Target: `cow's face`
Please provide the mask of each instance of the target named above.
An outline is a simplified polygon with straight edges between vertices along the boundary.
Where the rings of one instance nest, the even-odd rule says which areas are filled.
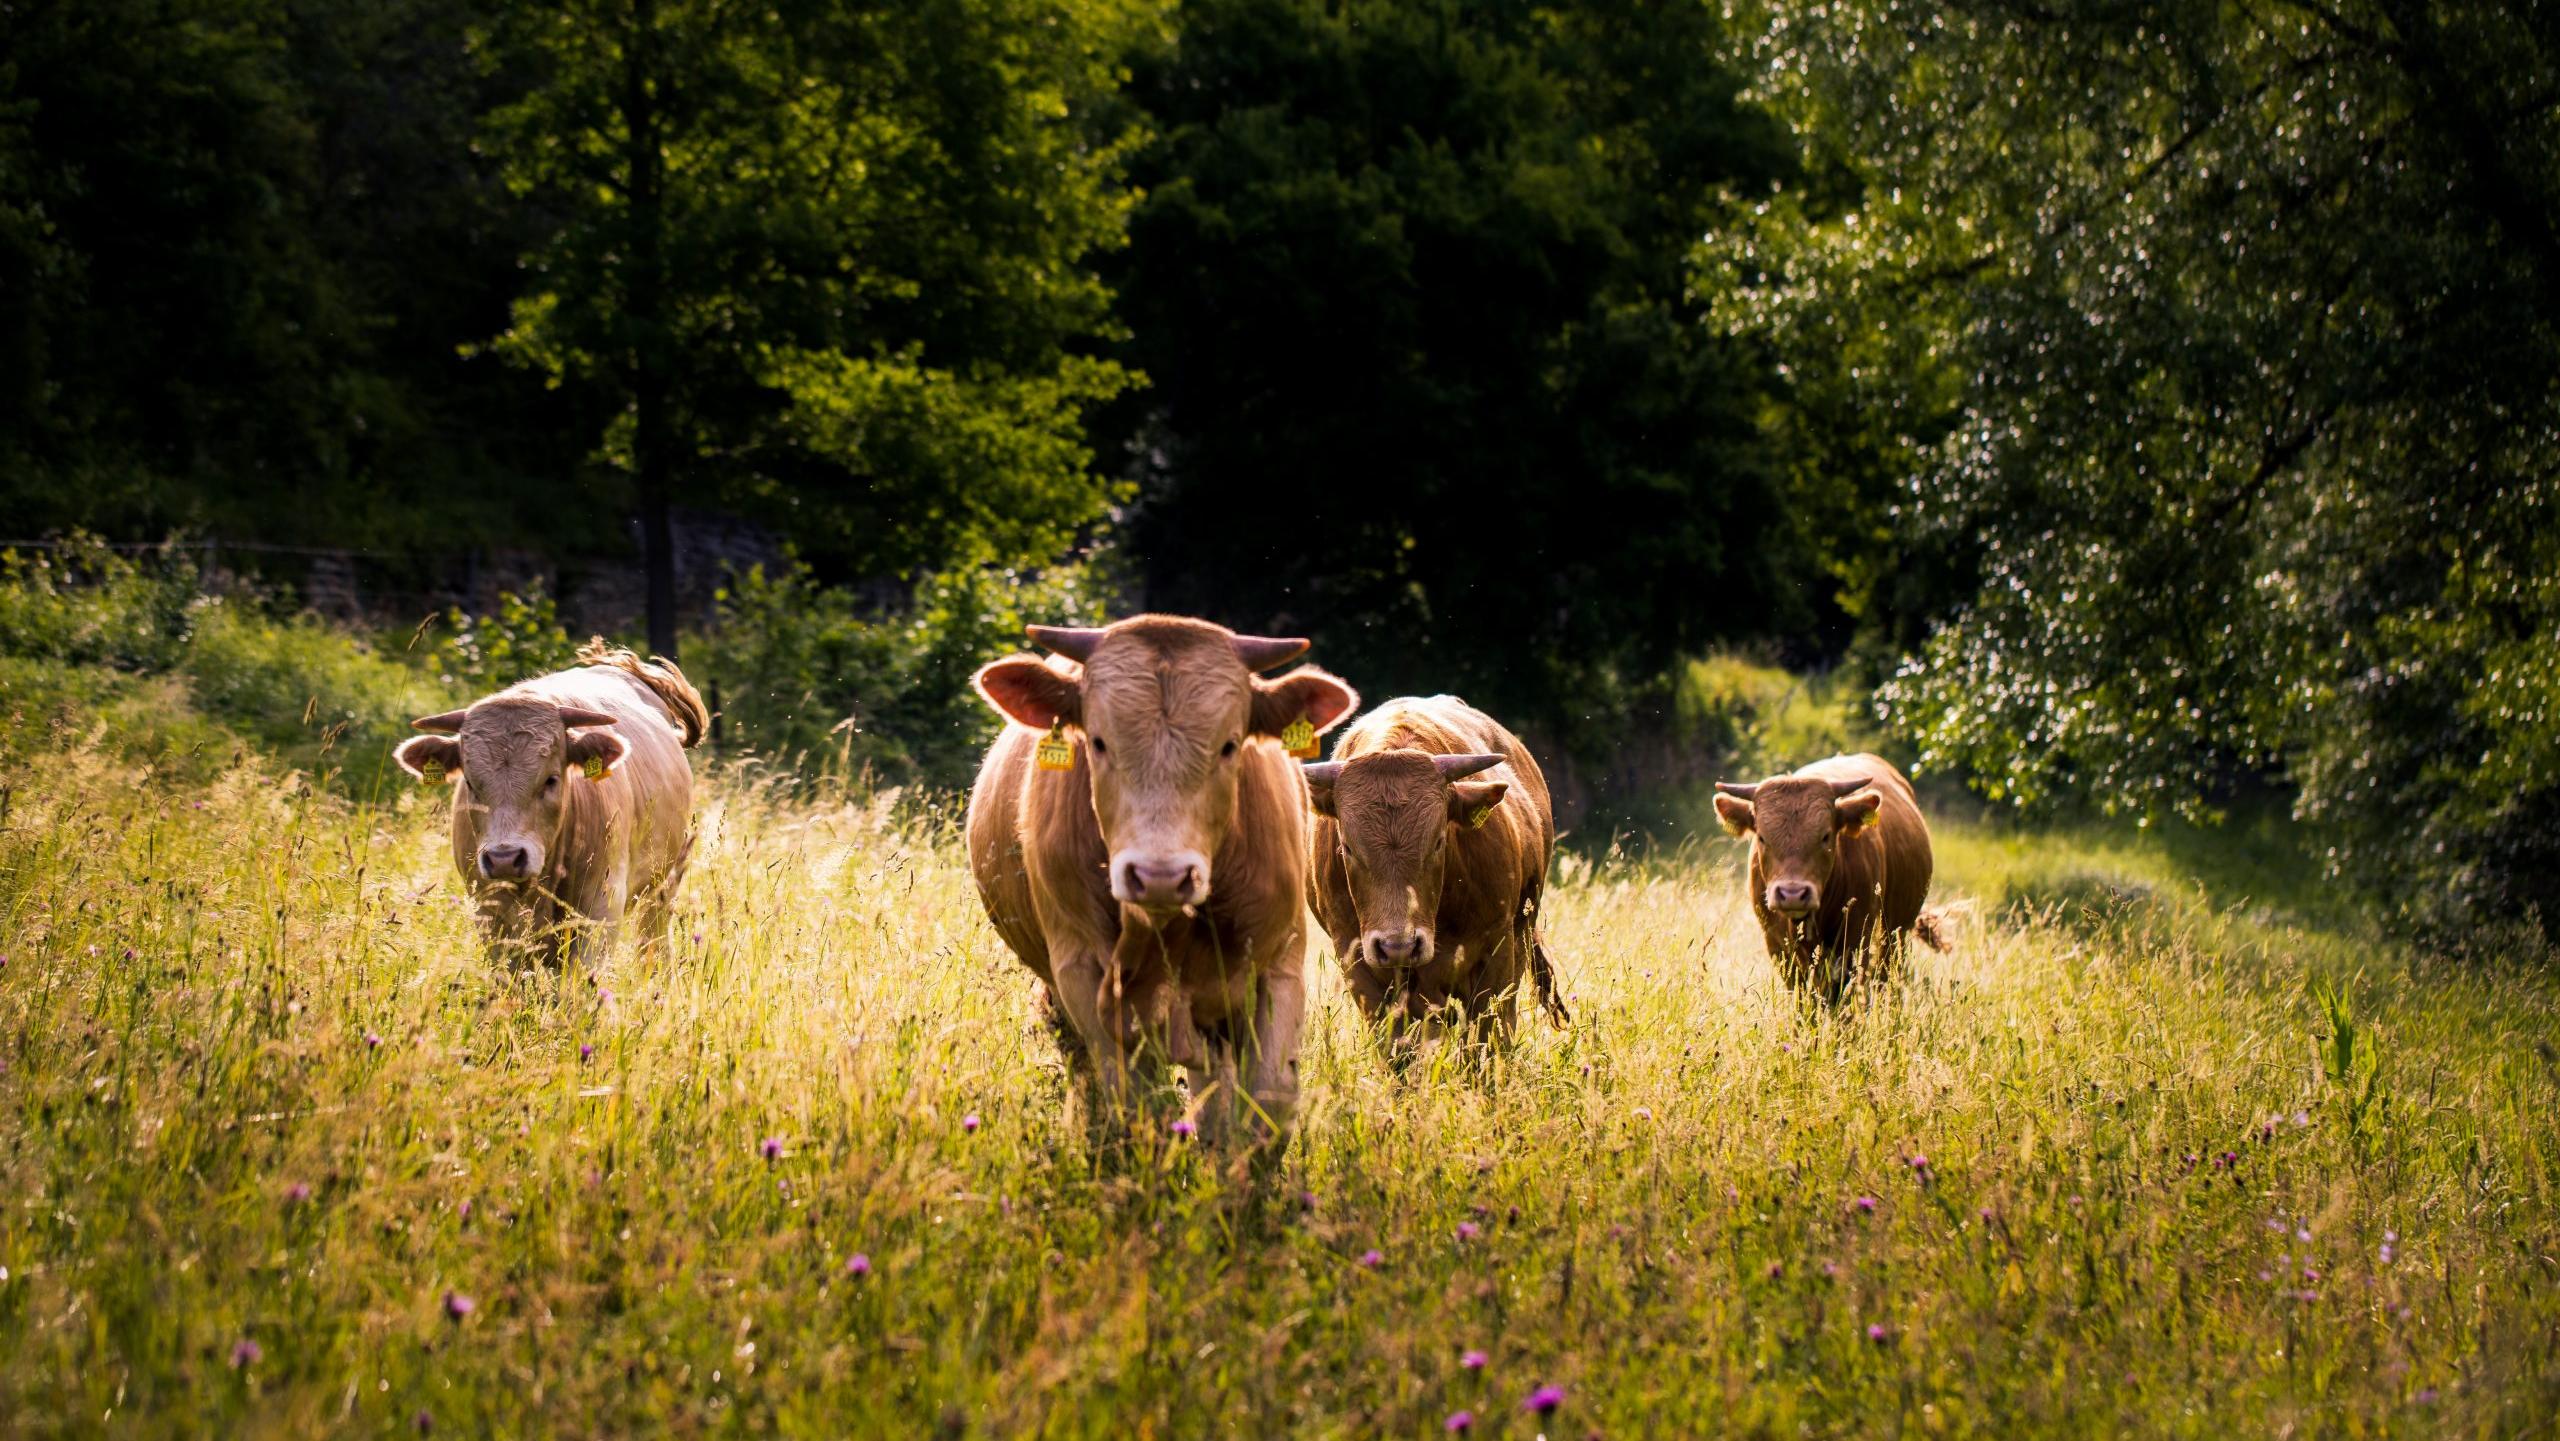
[[[1336,820],[1343,863],[1361,933],[1360,945],[1372,964],[1388,970],[1425,966],[1436,952],[1435,921],[1445,877],[1448,850],[1455,827],[1482,823],[1507,792],[1507,782],[1462,779],[1502,762],[1499,755],[1435,755],[1411,749],[1397,749],[1305,766],[1314,808]]]
[[[541,877],[557,859],[570,785],[608,774],[626,753],[626,743],[610,729],[616,718],[608,714],[522,696],[500,696],[461,711],[423,718],[412,723],[426,734],[407,740],[394,753],[405,770],[426,779],[469,780],[456,802],[469,834],[476,839],[473,864],[482,881],[515,884]]]
[[[1341,680],[1309,666],[1268,682],[1254,673],[1303,654],[1308,642],[1243,636],[1203,621],[1144,615],[1098,630],[1031,627],[1032,638],[1077,667],[1023,657],[993,663],[976,677],[981,694],[1011,719],[1036,728],[1073,727],[1082,732],[1094,811],[1106,846],[1109,888],[1115,899],[1157,917],[1205,902],[1213,885],[1212,862],[1234,821],[1244,749],[1258,738],[1273,738],[1302,718],[1319,734],[1340,721],[1358,701]]]
[[[1823,888],[1829,884],[1837,861],[1839,836],[1874,822],[1882,797],[1864,781],[1835,782],[1812,777],[1783,777],[1748,786],[1719,783],[1715,804],[1720,820],[1730,833],[1754,835],[1765,885],[1759,902],[1771,911],[1796,919],[1809,915],[1821,907]]]

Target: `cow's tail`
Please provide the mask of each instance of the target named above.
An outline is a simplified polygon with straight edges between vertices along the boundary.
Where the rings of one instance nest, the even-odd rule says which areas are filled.
[[[1971,903],[1960,901],[1946,907],[1922,911],[1915,920],[1914,931],[1918,938],[1933,949],[1943,952],[1950,950],[1956,932],[1971,910]]]
[[[710,730],[710,716],[704,701],[674,661],[656,655],[644,659],[628,648],[613,645],[598,635],[582,646],[576,656],[580,664],[607,667],[625,672],[643,683],[657,696],[683,733],[683,745],[688,749],[699,745]]]
[[[1570,1015],[1561,996],[1552,960],[1544,944],[1540,926],[1543,886],[1539,884],[1532,887],[1522,906],[1522,933],[1526,936],[1529,948],[1528,969],[1540,1005],[1560,1028],[1570,1023]]]

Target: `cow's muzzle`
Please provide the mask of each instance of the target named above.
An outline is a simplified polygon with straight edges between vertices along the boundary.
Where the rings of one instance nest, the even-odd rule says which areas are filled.
[[[1404,969],[1428,964],[1435,951],[1433,936],[1415,927],[1371,930],[1363,934],[1362,944],[1373,965],[1389,969]]]
[[[482,877],[495,881],[520,881],[531,877],[535,864],[533,853],[529,847],[519,844],[491,842],[483,845],[478,852],[478,866]]]
[[[1114,897],[1125,904],[1160,913],[1196,906],[1207,898],[1210,888],[1209,865],[1206,857],[1189,851],[1154,855],[1125,854],[1112,858],[1111,887]]]
[[[1818,890],[1812,883],[1779,881],[1771,883],[1767,889],[1766,905],[1772,911],[1793,917],[1801,917],[1814,911],[1818,905]]]

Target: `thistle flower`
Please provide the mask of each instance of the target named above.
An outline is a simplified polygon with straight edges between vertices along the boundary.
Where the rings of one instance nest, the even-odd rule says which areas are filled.
[[[1459,1363],[1463,1369],[1473,1372],[1482,1372],[1488,1361],[1488,1357],[1482,1350],[1468,1349],[1462,1353]]]
[[[297,1181],[287,1186],[283,1194],[287,1204],[300,1204],[308,1201],[313,1191],[308,1183]]]
[[[1454,1434],[1463,1434],[1471,1430],[1475,1419],[1472,1412],[1463,1409],[1450,1414],[1444,1423],[1444,1431]]]
[[[594,1048],[592,1043],[582,1042],[579,1047],[579,1058],[582,1064],[591,1060]]]
[[[369,1049],[378,1049],[381,1044],[381,1037],[375,1032],[367,1031],[363,1038],[365,1046]]]
[[[1853,1208],[1863,1214],[1871,1214],[1876,1210],[1878,1202],[1875,1197],[1862,1195],[1852,1202]]]
[[[1196,1135],[1197,1127],[1193,1121],[1187,1118],[1179,1118],[1172,1122],[1170,1128],[1171,1134],[1180,1139],[1188,1140]]]
[[[262,1347],[253,1339],[242,1337],[236,1341],[230,1352],[229,1363],[233,1369],[242,1369],[261,1360],[263,1355]]]
[[[847,1276],[859,1279],[870,1275],[872,1264],[867,1254],[857,1252],[846,1261],[844,1269]]]
[[[1359,1259],[1358,1264],[1365,1268],[1376,1269],[1383,1265],[1384,1259],[1382,1252],[1373,1248],[1364,1252]]]
[[[1462,1242],[1476,1240],[1481,1234],[1481,1229],[1475,1222],[1462,1220],[1456,1226],[1455,1233],[1458,1240]]]
[[[1889,1338],[1889,1329],[1881,1322],[1869,1324],[1865,1332],[1870,1342],[1881,1344]]]
[[[759,1148],[762,1155],[768,1162],[778,1161],[783,1153],[783,1143],[776,1137],[768,1137],[762,1140]]]
[[[980,1127],[980,1117],[973,1112],[964,1116],[961,1123],[962,1129],[968,1133],[973,1133]]]
[[[412,1418],[413,1429],[420,1435],[429,1434],[433,1428],[433,1419],[431,1413],[424,1409],[419,1409]]]
[[[458,1322],[476,1310],[476,1303],[471,1297],[457,1291],[448,1290],[443,1297],[443,1308],[449,1319]]]
[[[1523,1403],[1524,1409],[1532,1411],[1543,1418],[1550,1415],[1561,1406],[1566,1395],[1560,1386],[1548,1384],[1539,1387],[1530,1394]]]

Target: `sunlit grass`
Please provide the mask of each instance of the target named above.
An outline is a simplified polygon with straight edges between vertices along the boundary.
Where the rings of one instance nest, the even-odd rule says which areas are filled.
[[[986,927],[948,826],[850,799],[786,800],[742,770],[710,784],[673,953],[655,965],[625,953],[592,978],[490,971],[455,896],[431,796],[360,808],[242,763],[196,785],[89,754],[35,756],[11,776],[0,864],[0,1432],[437,1432],[1430,1436],[1465,1409],[1481,1435],[1533,1435],[1532,1389],[1565,1389],[1546,1435],[2535,1433],[2554,1413],[2555,986],[2534,970],[2418,962],[2380,937],[2215,892],[2155,844],[1942,827],[1941,897],[1973,902],[1958,948],[1833,1014],[1777,990],[1720,845],[1621,863],[1567,859],[1549,914],[1576,1026],[1526,1025],[1519,1049],[1488,1072],[1444,1053],[1395,1076],[1365,1040],[1327,962],[1317,962],[1299,1138],[1265,1179],[1144,1122],[1123,1154],[1096,1160],[1022,973]],[[2355,1136],[2317,1055],[2309,979],[2355,976],[2388,1099]]]

